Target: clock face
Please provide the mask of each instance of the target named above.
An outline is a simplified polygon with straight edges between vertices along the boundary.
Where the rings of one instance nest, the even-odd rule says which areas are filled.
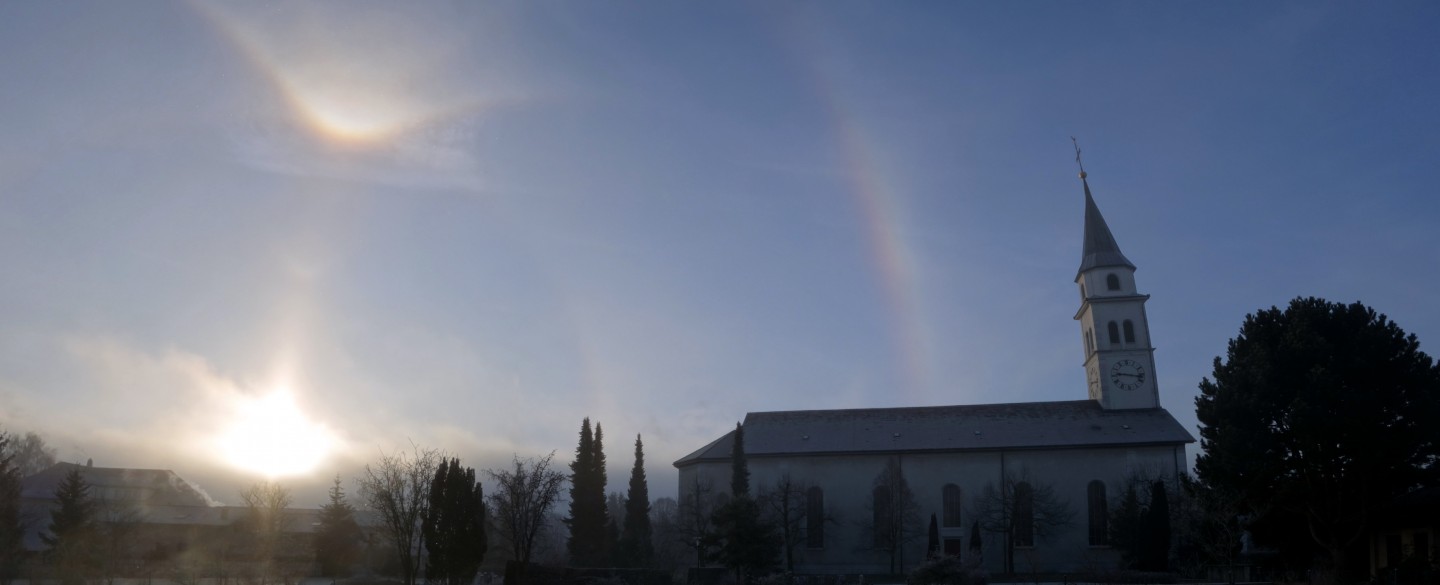
[[[1115,362],[1110,369],[1110,376],[1112,383],[1122,390],[1133,390],[1144,385],[1147,375],[1142,365],[1132,360],[1126,359]]]

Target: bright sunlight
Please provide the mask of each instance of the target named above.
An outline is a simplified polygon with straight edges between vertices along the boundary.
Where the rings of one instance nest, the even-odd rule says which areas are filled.
[[[279,390],[264,396],[245,399],[239,406],[234,423],[222,433],[219,443],[222,455],[234,466],[272,478],[306,473],[314,469],[331,450],[332,440],[328,431],[305,416],[299,409],[290,393],[284,390]]]

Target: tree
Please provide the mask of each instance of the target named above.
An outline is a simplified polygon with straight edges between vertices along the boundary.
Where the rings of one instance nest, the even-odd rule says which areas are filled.
[[[241,500],[246,509],[243,525],[258,578],[262,583],[277,573],[277,556],[282,549],[282,539],[288,524],[288,519],[284,511],[293,503],[288,489],[275,482],[261,481],[240,492]]]
[[[590,418],[585,418],[582,423],[575,459],[571,464],[570,512],[566,521],[570,529],[567,547],[572,565],[582,567],[596,567],[606,564],[606,528],[609,518],[605,500],[606,479],[602,446],[596,434],[591,433]]]
[[[807,482],[796,480],[787,472],[781,475],[772,486],[770,491],[761,495],[760,501],[764,503],[768,514],[767,522],[778,530],[778,538],[783,552],[785,571],[794,572],[794,550],[807,542],[808,506],[807,493],[811,485]],[[819,523],[828,522],[830,518],[820,518]]]
[[[46,533],[41,535],[42,542],[49,547],[48,553],[61,578],[61,582],[66,585],[84,583],[94,565],[93,553],[96,529],[96,508],[90,494],[90,487],[84,479],[79,465],[70,469],[57,487],[55,493],[57,505],[50,513],[50,522]]]
[[[988,483],[975,498],[974,513],[981,528],[988,532],[1002,534],[1004,569],[1007,573],[1015,573],[1014,553],[1016,545],[1028,547],[1047,540],[1072,523],[1074,513],[1068,502],[1057,498],[1053,485],[1031,481],[1027,472],[1006,473],[999,484]]]
[[[21,553],[24,528],[21,522],[20,504],[21,476],[16,461],[16,452],[17,442],[14,436],[0,430],[0,584],[8,583],[17,576]]]
[[[697,476],[687,485],[681,486],[682,492],[678,513],[678,534],[682,545],[693,550],[695,557],[695,567],[703,567],[710,557],[710,552],[717,540],[712,522],[713,514],[713,484],[708,478],[703,480]]]
[[[316,559],[320,567],[322,576],[332,577],[344,577],[349,575],[350,569],[358,557],[361,534],[360,528],[355,518],[355,509],[347,502],[340,476],[336,475],[329,491],[329,501],[320,508],[319,523],[315,535],[315,545]]]
[[[1125,566],[1138,569],[1142,562],[1144,543],[1144,525],[1143,521],[1145,508],[1141,501],[1135,482],[1126,482],[1118,502],[1111,506],[1109,522],[1109,541],[1112,546],[1121,551]]]
[[[1434,429],[1440,420],[1440,371],[1420,348],[1417,338],[1362,303],[1343,305],[1316,298],[1297,298],[1283,311],[1275,307],[1247,315],[1238,335],[1228,343],[1225,359],[1215,358],[1213,377],[1202,380],[1196,402],[1203,453],[1197,459],[1196,472],[1203,483],[1235,493],[1258,524],[1299,524],[1342,577],[1348,571],[1347,551],[1368,532],[1379,508],[1400,494],[1435,481],[1440,448]],[[1284,553],[1302,544],[1293,538],[1273,541]],[[1254,535],[1264,541],[1263,530]]]
[[[711,534],[718,542],[716,557],[724,566],[735,571],[737,582],[744,583],[772,567],[779,544],[770,525],[762,521],[759,504],[750,495],[748,466],[744,450],[743,428],[738,422],[733,436],[731,496],[730,500],[713,512],[712,521],[716,530]]]
[[[643,444],[638,433],[635,445],[635,460],[628,487],[622,533],[618,543],[620,566],[641,568],[649,566],[653,555],[652,528],[650,521],[650,504],[644,464]]]
[[[932,513],[927,534],[927,539],[926,560],[932,560],[940,556],[940,540],[938,524],[938,520],[936,514]]]
[[[44,470],[55,464],[57,461],[55,449],[47,445],[43,439],[36,432],[27,432],[24,437],[18,440],[15,449],[15,465],[21,478],[27,477]]]
[[[478,573],[487,548],[485,529],[485,504],[482,486],[476,481],[474,468],[461,467],[456,457],[437,467],[428,498],[428,507],[422,526],[428,556],[425,580],[450,585],[466,585],[472,582]]]
[[[367,464],[359,482],[361,496],[367,507],[380,518],[382,529],[391,540],[405,585],[414,585],[419,571],[419,564],[423,543],[421,524],[428,506],[429,487],[435,472],[443,459],[443,454],[438,450],[421,448],[416,445],[408,456],[403,453],[382,454],[378,462]]]
[[[1158,480],[1151,483],[1150,504],[1142,516],[1142,533],[1144,537],[1140,569],[1145,571],[1160,572],[1167,571],[1171,540],[1170,512],[1167,493],[1164,482]]]
[[[868,535],[874,550],[888,554],[891,573],[904,572],[904,546],[924,535],[924,528],[921,523],[919,507],[905,477],[898,458],[893,457],[886,460],[885,465],[873,480],[871,496],[867,503],[867,509],[872,513],[861,522],[862,532]]]
[[[495,522],[514,560],[519,562],[519,580],[524,583],[526,566],[530,563],[537,539],[544,529],[550,509],[558,499],[566,476],[550,469],[553,452],[542,458],[523,460],[517,456],[513,458],[513,469],[503,470],[487,470],[487,474],[496,482],[496,490],[489,497],[495,517]]]
[[[682,528],[682,515],[681,506],[675,498],[666,497],[655,500],[651,507],[652,538],[654,553],[651,567],[672,570],[682,566],[685,556],[684,550],[687,546]]]

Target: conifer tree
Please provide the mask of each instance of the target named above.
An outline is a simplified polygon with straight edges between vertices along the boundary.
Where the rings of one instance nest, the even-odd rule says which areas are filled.
[[[596,432],[592,433],[589,418],[585,418],[582,423],[575,459],[571,464],[570,514],[566,521],[570,529],[570,535],[567,544],[571,564],[580,567],[594,567],[606,564],[606,527],[608,515],[606,511],[604,465],[599,424],[595,425]]]
[[[351,565],[357,560],[360,540],[362,536],[354,514],[355,510],[346,499],[341,479],[337,474],[329,491],[329,502],[320,508],[319,525],[315,534],[316,559],[321,569],[321,575],[329,577],[348,577]]]
[[[1141,528],[1144,540],[1141,544],[1141,570],[1161,572],[1168,570],[1168,560],[1171,538],[1168,498],[1163,481],[1156,480],[1152,483],[1149,507],[1142,515]]]
[[[437,467],[429,492],[429,503],[422,525],[427,553],[426,580],[433,583],[443,583],[447,585],[464,585],[472,582],[478,572],[487,548],[485,529],[485,506],[482,486],[476,481],[474,468],[461,467],[457,458],[452,458]]]
[[[733,436],[732,459],[731,499],[714,512],[712,521],[716,528],[715,537],[718,541],[718,550],[716,556],[721,563],[735,572],[737,582],[746,583],[773,567],[780,545],[772,527],[762,521],[759,504],[750,496],[748,467],[744,449],[743,427],[738,422]]]
[[[621,566],[636,567],[648,567],[653,555],[652,531],[650,521],[650,503],[648,493],[648,486],[644,467],[643,444],[638,433],[635,445],[635,461],[630,480],[626,503],[623,530],[619,545]]]
[[[50,512],[51,519],[47,534],[42,534],[41,539],[50,549],[49,554],[61,576],[61,582],[65,585],[83,583],[93,562],[92,557],[96,507],[90,495],[89,485],[84,479],[79,466],[74,466],[56,488],[55,496],[58,506]]]

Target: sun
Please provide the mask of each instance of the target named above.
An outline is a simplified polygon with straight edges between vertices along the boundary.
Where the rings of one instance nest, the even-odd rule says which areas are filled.
[[[298,407],[291,392],[281,389],[260,397],[242,399],[237,409],[234,422],[222,432],[219,441],[220,454],[233,466],[272,478],[304,474],[315,469],[332,450],[333,440],[330,433],[322,426],[309,419]]]

